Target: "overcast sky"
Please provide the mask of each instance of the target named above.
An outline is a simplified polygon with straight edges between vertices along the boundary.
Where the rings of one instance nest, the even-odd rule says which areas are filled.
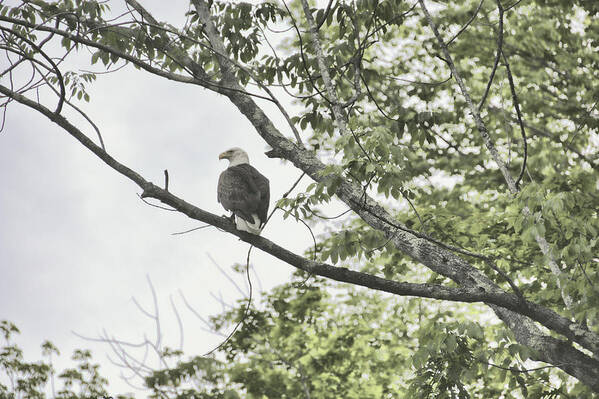
[[[68,360],[74,348],[91,348],[105,375],[109,377],[111,395],[132,390],[117,378],[118,370],[107,361],[108,345],[84,341],[72,332],[96,338],[103,329],[121,339],[135,341],[153,337],[154,325],[134,305],[132,296],[151,311],[152,299],[147,277],[151,279],[157,293],[165,338],[171,347],[178,346],[179,332],[169,302],[169,296],[173,297],[184,323],[184,349],[189,356],[204,353],[220,342],[220,338],[204,333],[200,322],[183,304],[178,292],[182,291],[198,312],[205,317],[222,311],[221,304],[212,295],[221,295],[226,302],[233,303],[242,296],[212,262],[211,258],[227,271],[233,263],[244,263],[248,245],[230,235],[211,228],[176,236],[170,234],[202,225],[186,217],[146,205],[139,198],[140,188],[108,167],[69,135],[44,117],[15,102],[8,107],[6,126],[0,137],[0,318],[15,322],[22,332],[16,341],[25,349],[26,360],[40,360],[39,345],[47,338],[63,352],[57,368],[72,365]],[[265,156],[266,145],[247,121],[226,98],[200,88],[172,82],[127,67],[113,74],[103,75],[89,88],[91,103],[81,105],[100,128],[109,153],[147,179],[162,185],[164,168],[170,173],[170,191],[207,211],[225,214],[216,200],[216,181],[228,162],[218,160],[219,153],[233,146],[243,147],[250,154],[250,162],[266,175],[271,181],[271,208],[301,172]],[[279,211],[262,234],[298,254],[311,245],[311,237],[304,227],[291,219],[283,220]],[[255,249],[251,259],[264,290],[288,280],[293,268]],[[143,2],[161,18],[180,25],[185,2],[161,2],[156,0]],[[65,114],[94,139],[93,131],[65,108]],[[99,66],[68,64],[69,68],[100,70]],[[282,119],[271,109],[274,121],[286,132]],[[236,276],[238,283],[244,288],[243,276]]]

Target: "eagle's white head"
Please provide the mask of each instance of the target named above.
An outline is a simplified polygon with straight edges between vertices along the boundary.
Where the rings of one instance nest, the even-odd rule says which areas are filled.
[[[229,167],[230,167],[245,163],[249,164],[249,158],[247,153],[242,149],[238,147],[234,147],[222,153],[219,155],[219,159],[225,159],[229,160]]]

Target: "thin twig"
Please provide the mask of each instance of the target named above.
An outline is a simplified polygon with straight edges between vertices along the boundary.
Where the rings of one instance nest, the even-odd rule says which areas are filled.
[[[321,21],[317,24],[316,29],[318,31],[324,23],[328,17],[329,13],[330,13],[333,0],[329,0]]]
[[[179,331],[179,350],[181,351],[183,350],[184,338],[184,331],[182,321],[178,311],[174,303],[172,295],[170,295],[169,298],[171,305],[173,311],[176,317],[178,325]]]
[[[448,46],[467,29],[468,26],[473,22],[482,6],[485,0],[481,0],[478,6],[475,10],[472,16],[466,23],[447,43]]]
[[[289,190],[282,195],[281,199],[287,198],[290,193],[294,190],[302,179],[306,174],[304,171],[296,180],[292,185]],[[270,213],[267,218],[267,219],[262,227],[262,231],[277,209],[281,209],[279,207],[275,207]]]
[[[507,58],[507,56],[502,52],[507,74],[508,79],[512,96],[513,105],[516,111],[519,125],[523,142],[523,161],[520,173],[515,183],[517,188],[519,187],[519,184],[523,176],[526,169],[528,151],[527,140],[526,134],[518,99],[513,78]]]
[[[253,292],[253,288],[250,276],[249,269],[250,256],[253,246],[251,244],[248,250],[246,261],[246,271],[247,279],[249,286],[249,292],[247,304],[245,308],[242,316],[228,336],[217,346],[202,356],[206,357],[211,355],[225,345],[232,337],[240,326],[245,320],[249,311],[251,304]]]
[[[189,310],[203,323],[204,323],[206,327],[202,327],[203,331],[209,332],[216,335],[225,336],[225,334],[219,332],[214,330],[208,320],[202,316],[199,312],[190,305],[183,293],[179,288],[179,293],[184,303],[188,309]]]
[[[317,243],[315,237],[315,236],[311,228],[303,219],[299,218],[298,219],[309,231],[313,240],[314,247],[313,258],[312,260],[316,260],[317,247]]]
[[[176,213],[176,209],[164,207],[164,206],[153,204],[146,200],[143,196],[143,193],[142,195],[138,194],[138,196],[142,201],[148,205],[152,206],[159,209],[170,211],[175,211]]]
[[[211,255],[210,253],[206,252],[207,257],[208,257],[213,264],[227,279],[237,290],[241,295],[241,296],[245,297],[247,295],[235,281],[229,275],[214,259]]]
[[[496,54],[493,67],[490,76],[484,93],[482,97],[478,106],[478,111],[480,112],[485,102],[491,87],[499,62],[502,53],[504,28],[503,27],[503,19],[504,11],[499,1],[497,0],[498,5],[499,21],[499,26],[497,36],[497,45]]]
[[[194,228],[184,231],[179,232],[171,233],[171,235],[180,235],[184,234],[198,230],[211,227],[215,227],[207,223],[207,225],[202,226]]]
[[[549,368],[556,368],[562,366],[567,364],[565,363],[561,363],[553,365],[543,366],[535,368],[529,369],[521,369],[509,367],[506,367],[498,365],[488,362],[486,362],[487,365],[504,370],[510,371],[516,373],[529,373],[531,372]]]
[[[168,191],[169,185],[169,174],[167,169],[165,169],[164,172],[165,184],[164,182],[165,191]]]
[[[56,75],[58,83],[59,83],[60,91],[59,101],[56,108],[54,112],[56,114],[60,114],[66,95],[66,93],[63,76],[58,67],[51,57],[46,54],[39,46],[32,41],[27,38],[23,36],[18,32],[0,25],[0,29],[11,33],[17,37],[21,40],[28,44],[50,63]]]
[[[508,283],[514,292],[519,298],[521,302],[525,307],[526,305],[526,300],[519,288],[518,288],[510,277],[501,269],[497,266],[493,260],[489,259],[488,259],[484,261],[486,264],[502,276]]]

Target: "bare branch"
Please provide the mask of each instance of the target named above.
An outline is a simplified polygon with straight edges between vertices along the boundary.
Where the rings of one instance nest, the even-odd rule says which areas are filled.
[[[184,336],[184,331],[182,321],[178,311],[174,303],[172,295],[170,295],[169,298],[171,305],[171,307],[176,317],[178,325],[179,331],[179,350],[181,351],[183,350]]]
[[[12,29],[0,26],[0,30],[10,33],[17,37],[21,40],[29,45],[39,53],[42,57],[46,59],[53,69],[58,81],[60,89],[60,94],[58,103],[55,112],[56,114],[60,114],[66,95],[66,93],[63,76],[55,62],[42,50],[42,48],[32,41],[22,35],[18,32]]]
[[[237,290],[241,295],[242,297],[246,297],[247,293],[242,290],[240,286],[231,277],[214,259],[207,251],[206,255],[217,269],[218,269]]]
[[[186,298],[181,290],[179,290],[179,293],[184,303],[188,309],[189,310],[206,326],[202,328],[205,332],[209,332],[216,335],[225,336],[225,334],[215,331],[209,321],[205,318],[195,309],[190,305]]]
[[[243,314],[235,325],[233,329],[223,341],[217,346],[205,354],[203,356],[208,356],[212,354],[224,346],[232,337],[241,325],[243,323],[244,323],[250,309],[252,300],[253,292],[253,288],[250,276],[250,256],[254,245],[250,245],[247,253],[246,266],[246,274],[248,283],[249,291],[247,303]]]
[[[171,233],[171,235],[178,235],[187,234],[187,233],[202,229],[211,227],[215,227],[214,226],[207,224],[209,225],[205,225],[187,230],[179,232]]]

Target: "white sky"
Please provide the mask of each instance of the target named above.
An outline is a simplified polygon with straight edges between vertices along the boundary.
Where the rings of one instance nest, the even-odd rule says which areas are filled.
[[[225,270],[234,263],[244,263],[248,245],[211,227],[178,237],[170,234],[201,225],[185,216],[147,206],[138,197],[140,188],[107,166],[65,132],[44,117],[19,104],[9,105],[5,130],[0,136],[0,318],[14,322],[22,331],[16,342],[22,346],[28,361],[41,359],[40,345],[46,338],[58,346],[62,354],[57,366],[59,370],[73,364],[68,360],[74,348],[90,348],[104,375],[110,378],[110,393],[114,395],[132,390],[117,377],[119,371],[107,361],[108,346],[85,341],[71,332],[95,337],[104,329],[121,339],[135,341],[153,337],[154,326],[136,307],[131,298],[135,297],[147,310],[152,308],[152,300],[146,276],[150,277],[157,292],[165,338],[175,348],[180,334],[169,304],[169,296],[173,296],[185,327],[184,349],[189,356],[204,353],[220,342],[220,338],[204,333],[198,320],[185,307],[178,294],[181,289],[191,304],[205,317],[222,311],[221,305],[211,294],[221,295],[230,304],[242,296],[212,263],[208,254]],[[267,147],[248,122],[226,98],[200,88],[167,81],[128,67],[114,74],[100,76],[90,88],[91,102],[80,104],[100,128],[108,151],[119,160],[153,182],[162,185],[164,168],[169,170],[171,192],[208,211],[220,214],[225,212],[216,201],[216,181],[228,162],[218,160],[218,153],[233,146],[242,146],[249,153],[251,163],[270,178],[271,186],[271,208],[301,172],[263,155]],[[312,243],[307,230],[292,219],[282,220],[282,212],[277,212],[262,235],[299,254]],[[286,281],[293,268],[255,249],[252,260],[264,289]],[[155,0],[143,3],[161,19],[183,14],[184,2],[162,2]],[[280,116],[270,109],[278,126],[288,132]],[[86,124],[78,123],[95,141],[94,133]],[[243,276],[235,276],[240,285],[244,287]],[[77,66],[98,71],[101,67]]]

